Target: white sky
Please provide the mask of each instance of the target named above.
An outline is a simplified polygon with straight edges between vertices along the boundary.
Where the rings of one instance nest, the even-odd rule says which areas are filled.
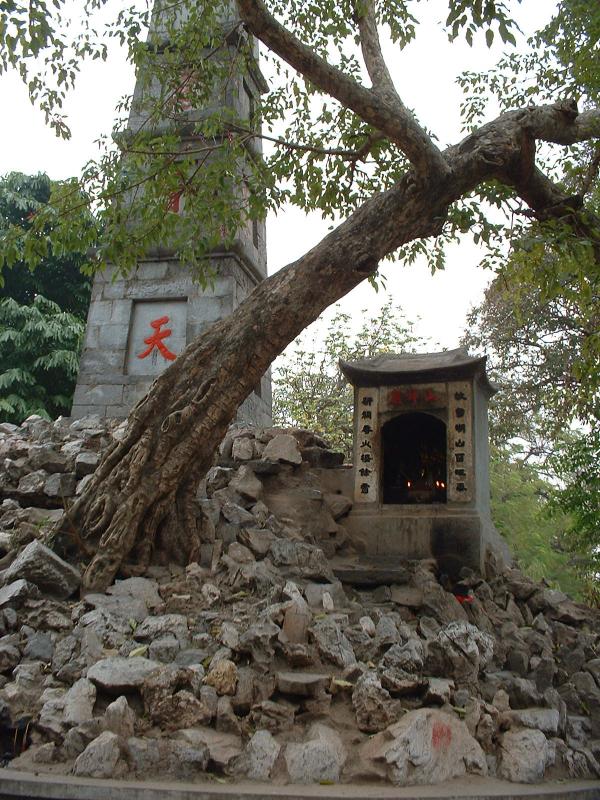
[[[91,62],[84,66],[76,88],[65,105],[73,137],[67,142],[58,139],[45,127],[42,114],[30,105],[25,89],[15,74],[0,75],[0,95],[3,111],[0,121],[0,175],[13,170],[29,173],[44,171],[56,179],[76,175],[87,160],[96,154],[95,139],[109,132],[115,117],[114,108],[119,99],[133,89],[133,73],[122,52],[114,51],[107,63]],[[385,53],[398,89],[405,103],[416,111],[420,121],[437,135],[442,146],[460,140],[459,106],[463,93],[453,81],[464,70],[482,70],[492,66],[502,51],[498,46],[488,50],[481,39],[471,48],[461,43],[449,44],[439,25],[447,12],[445,0],[428,0],[415,8],[425,18],[415,41],[402,53],[389,44]],[[478,302],[491,275],[477,267],[483,252],[466,239],[450,250],[446,270],[431,276],[425,263],[421,261],[410,267],[387,263],[382,268],[388,290],[410,319],[418,319],[417,332],[448,348],[456,346],[464,328],[467,310]],[[269,271],[273,272],[298,257],[322,238],[330,224],[315,214],[308,216],[296,209],[286,209],[267,221]],[[554,0],[524,0],[515,13],[524,34],[528,35],[551,15],[555,5]],[[361,308],[375,310],[382,301],[366,282],[340,301],[342,308],[358,317]]]

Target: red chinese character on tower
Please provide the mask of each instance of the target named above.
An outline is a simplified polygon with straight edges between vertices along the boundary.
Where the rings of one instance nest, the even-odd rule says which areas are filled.
[[[163,339],[168,338],[172,333],[171,329],[160,330],[163,325],[167,324],[169,320],[169,316],[163,316],[149,323],[155,332],[151,335],[144,339],[144,343],[149,347],[142,353],[138,354],[138,358],[143,359],[150,355],[156,347],[165,359],[172,361],[176,359],[176,355],[168,349],[166,345],[163,343]]]

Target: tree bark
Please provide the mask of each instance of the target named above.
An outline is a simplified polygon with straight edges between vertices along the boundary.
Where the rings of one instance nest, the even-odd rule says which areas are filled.
[[[197,558],[200,543],[192,501],[198,482],[213,463],[214,453],[240,405],[275,358],[321,312],[374,272],[381,258],[411,240],[440,234],[449,206],[484,181],[496,178],[512,185],[538,211],[559,205],[566,198],[534,168],[529,121],[534,120],[539,133],[567,136],[566,127],[577,127],[577,117],[566,118],[558,106],[507,113],[443,153],[447,168],[428,177],[410,170],[394,188],[372,197],[306,255],[261,283],[236,311],[193,342],[153,384],[147,396],[131,411],[125,437],[110,448],[82,496],[68,513],[68,527],[76,529],[94,554],[84,574],[83,591],[100,590],[110,584],[119,569],[140,574],[153,556],[185,563]]]

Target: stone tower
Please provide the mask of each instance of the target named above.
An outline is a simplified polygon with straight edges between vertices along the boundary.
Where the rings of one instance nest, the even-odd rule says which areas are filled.
[[[95,276],[83,350],[72,410],[73,418],[95,413],[103,417],[125,417],[138,400],[146,393],[151,383],[192,340],[217,321],[230,314],[267,275],[265,224],[261,219],[239,230],[232,245],[209,256],[216,280],[204,290],[193,280],[190,271],[168,244],[147,252],[135,271],[126,277],[115,275],[110,267]],[[215,92],[215,101],[222,107],[233,109],[242,118],[251,119],[256,98],[267,88],[258,66],[258,52],[255,48],[256,57],[245,75],[233,76],[222,91]],[[271,381],[268,372],[237,413],[240,421],[261,425],[271,424]],[[175,123],[182,126],[182,147],[194,144],[193,124],[203,112],[184,103]],[[141,104],[144,90],[138,77],[128,124],[129,131],[136,131],[145,120]],[[171,213],[185,214],[185,203],[176,195],[169,209]],[[261,156],[260,139],[254,139],[252,146],[257,157]],[[154,26],[159,25],[160,12],[155,5]],[[230,19],[224,22],[230,30],[235,28]],[[173,125],[173,120],[165,120],[164,125]]]

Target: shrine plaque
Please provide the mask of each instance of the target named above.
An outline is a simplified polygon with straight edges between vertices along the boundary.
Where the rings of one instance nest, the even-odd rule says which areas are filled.
[[[453,382],[448,384],[449,419],[448,430],[448,479],[447,496],[449,501],[456,502],[470,502],[473,498],[474,479],[473,466],[473,429],[472,386],[470,382]]]
[[[357,464],[355,470],[355,503],[366,503],[377,502],[379,498],[378,463],[379,448],[378,443],[379,431],[378,410],[379,388],[359,388],[357,392],[356,411],[355,419],[356,453]]]
[[[126,368],[127,374],[157,376],[176,359],[186,346],[187,300],[166,300],[164,301],[134,301],[130,323]]]

